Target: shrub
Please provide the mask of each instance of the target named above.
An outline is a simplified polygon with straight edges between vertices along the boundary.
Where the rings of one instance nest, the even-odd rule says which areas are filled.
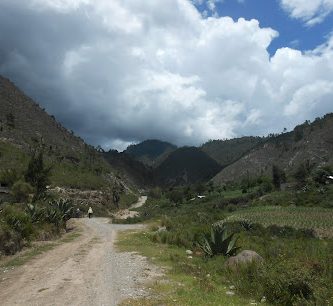
[[[9,226],[6,223],[2,222],[0,224],[0,256],[1,254],[8,255],[12,255],[21,250],[24,244],[24,242],[21,236]]]
[[[29,239],[33,232],[33,230],[31,220],[29,216],[23,211],[12,206],[6,206],[2,212],[3,218],[3,219],[7,225],[18,233],[22,238],[23,239]]]
[[[148,196],[151,198],[156,199],[160,199],[162,195],[161,189],[158,187],[154,187],[156,188],[151,189],[149,192]]]
[[[21,181],[18,181],[13,185],[11,189],[11,193],[15,200],[15,201],[20,202],[24,202],[28,201],[30,194],[32,194],[34,193],[34,189],[33,188],[30,184],[20,180]]]
[[[300,305],[315,304],[314,301],[313,275],[305,268],[299,267],[299,263],[282,261],[278,263],[265,265],[258,265],[254,264],[243,267],[237,271],[232,273],[233,281],[240,292],[246,295],[256,296],[259,301],[264,295],[268,302],[277,305],[285,305],[289,306],[296,305]]]
[[[7,170],[2,170],[0,173],[0,180],[1,184],[5,185],[9,187],[13,186],[16,181],[18,181],[21,175],[18,173],[16,169],[5,169]]]
[[[328,168],[320,168],[315,171],[313,175],[313,179],[316,183],[324,185],[325,183],[326,185],[327,177],[332,174],[331,173],[330,168],[326,167]]]
[[[174,203],[178,204],[181,203],[182,203],[183,199],[183,194],[181,190],[173,190],[171,191],[166,195],[168,199]]]

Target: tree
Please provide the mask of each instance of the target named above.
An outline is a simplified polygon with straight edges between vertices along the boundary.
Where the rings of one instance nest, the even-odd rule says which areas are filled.
[[[273,165],[272,168],[272,176],[273,186],[274,184],[275,188],[280,189],[282,183],[286,182],[286,176],[285,172],[276,165]]]
[[[21,181],[18,181],[13,185],[11,189],[11,193],[16,201],[19,202],[24,202],[28,201],[30,194],[33,194],[34,190],[32,186],[30,184],[20,180]]]
[[[9,127],[13,129],[15,128],[15,116],[11,113],[10,113],[6,115],[7,125]]]
[[[112,195],[113,202],[117,209],[119,209],[120,196],[119,192],[119,188],[116,187],[118,186],[114,186],[113,188]]]
[[[310,173],[311,168],[310,165],[309,161],[305,162],[307,163],[300,163],[298,167],[294,174],[295,179],[300,183],[305,183],[306,180]]]
[[[179,190],[173,190],[169,192],[168,191],[167,197],[168,199],[176,204],[178,204],[182,203],[183,199],[183,193]]]
[[[28,167],[25,173],[25,180],[29,183],[35,188],[37,197],[44,193],[46,189],[46,187],[49,183],[49,178],[51,171],[51,167],[46,167],[44,163],[43,154],[42,152],[37,153],[35,151],[32,156],[28,165]]]

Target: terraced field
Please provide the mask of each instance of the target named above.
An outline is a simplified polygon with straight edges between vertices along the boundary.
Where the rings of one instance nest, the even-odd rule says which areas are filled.
[[[268,206],[263,207],[255,207],[235,212],[222,222],[245,221],[261,224],[266,227],[271,225],[286,226],[292,227],[296,229],[307,229],[314,230],[317,236],[323,238],[333,238],[333,209],[306,207],[290,207]]]

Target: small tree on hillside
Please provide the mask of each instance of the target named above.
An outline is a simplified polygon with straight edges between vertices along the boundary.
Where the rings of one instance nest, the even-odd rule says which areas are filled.
[[[275,188],[280,189],[281,185],[281,183],[285,183],[286,181],[286,175],[284,171],[277,166],[275,165],[273,165],[272,168],[272,180],[275,187]]]
[[[294,174],[294,178],[296,179],[298,183],[304,184],[306,181],[306,180],[310,174],[311,168],[309,161],[307,161],[304,163],[299,164],[299,165]]]
[[[120,195],[120,191],[118,187],[116,186],[114,186],[112,192],[112,196],[113,202],[117,209],[119,209]]]
[[[25,173],[25,178],[26,182],[30,183],[33,187],[35,187],[37,197],[44,193],[46,189],[46,187],[49,183],[49,178],[51,170],[51,167],[46,167],[44,163],[43,155],[42,151],[38,153],[34,153],[32,156],[27,169]]]

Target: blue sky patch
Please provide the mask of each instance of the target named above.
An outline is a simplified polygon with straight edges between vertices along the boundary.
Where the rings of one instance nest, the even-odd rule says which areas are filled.
[[[209,17],[217,14],[219,17],[228,16],[236,20],[241,17],[248,19],[257,19],[260,23],[260,27],[270,27],[279,32],[279,37],[275,38],[269,47],[268,50],[271,55],[274,55],[277,49],[283,47],[291,47],[302,51],[311,50],[327,41],[327,38],[333,30],[333,16],[332,12],[328,14],[324,20],[311,26],[307,25],[304,20],[294,18],[287,13],[282,7],[280,1],[276,0],[226,0],[222,1],[217,0],[213,1],[194,1],[200,12]],[[213,11],[211,5],[215,6]]]

